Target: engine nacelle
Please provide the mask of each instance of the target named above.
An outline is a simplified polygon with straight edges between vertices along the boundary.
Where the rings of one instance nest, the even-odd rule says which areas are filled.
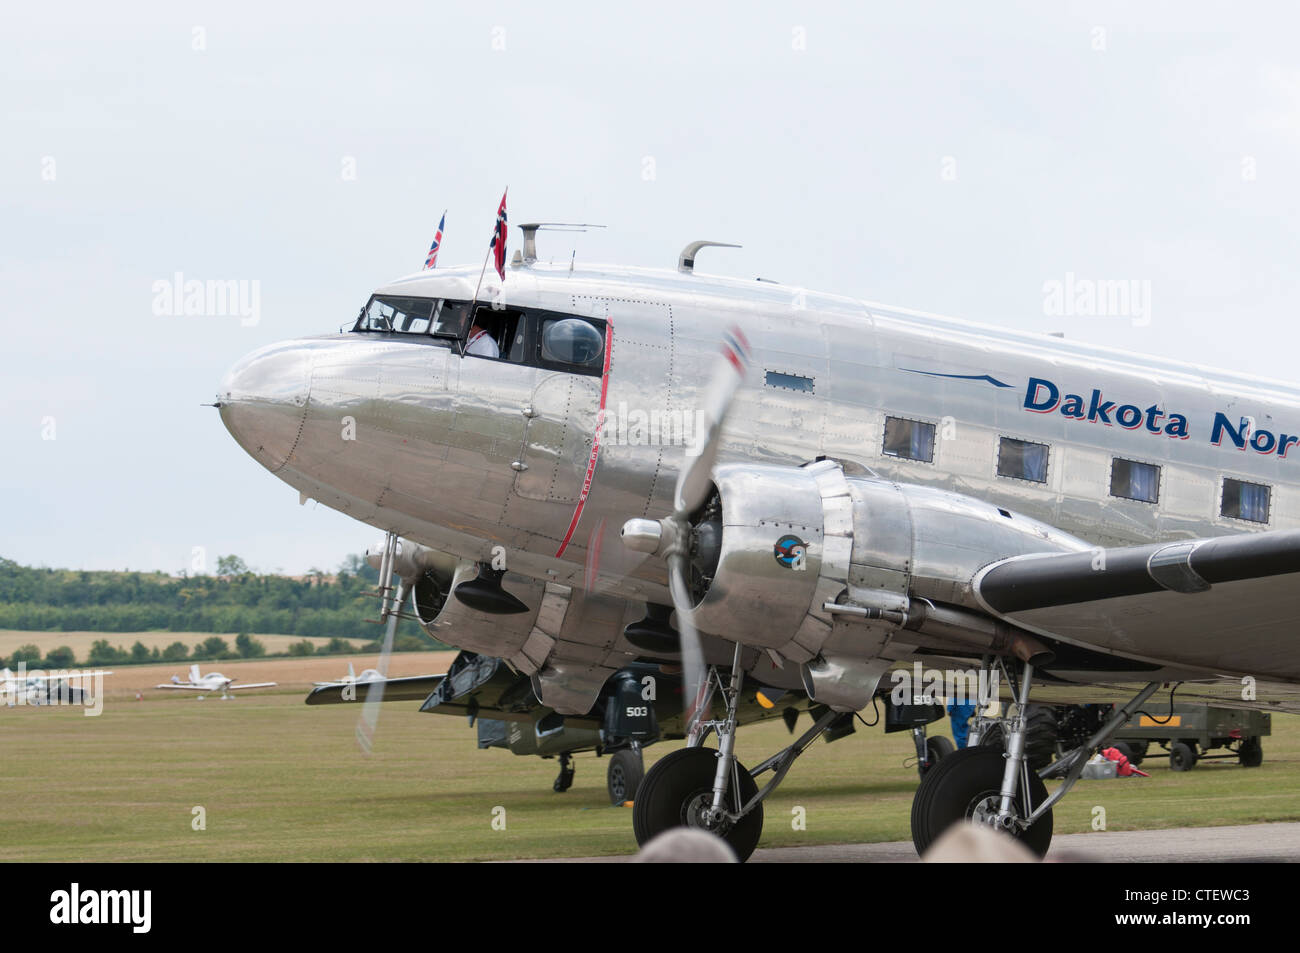
[[[393,571],[407,583],[412,583],[411,606],[421,626],[429,636],[439,641],[487,656],[507,659],[521,671],[531,674],[541,669],[552,643],[537,633],[537,623],[545,595],[545,585],[529,577],[507,574],[508,591],[527,607],[527,611],[506,615],[494,615],[474,610],[452,595],[456,586],[479,577],[480,567],[474,562],[441,552],[406,539],[398,539],[393,558]],[[366,551],[367,562],[376,569],[381,568],[382,543]]]
[[[801,467],[738,464],[718,466],[713,474],[717,494],[692,521],[695,538],[692,579],[696,624],[700,629],[772,651],[799,663],[821,657],[845,660],[877,658],[892,636],[909,625],[909,603],[916,597],[977,609],[969,584],[977,571],[992,560],[1030,552],[1077,551],[1088,544],[1048,525],[967,496],[929,487],[894,483],[870,476],[847,476],[838,461],[824,460]],[[858,613],[857,624],[823,606],[831,602]]]
[[[693,617],[700,630],[739,637],[744,643],[787,653],[794,634],[807,624],[811,609],[825,599],[834,599],[847,584],[847,573],[834,573],[835,551],[841,550],[846,571],[851,535],[832,541],[827,554],[825,509],[819,478],[833,489],[844,484],[843,472],[834,465],[801,468],[739,465],[718,467],[713,475],[717,493],[693,527],[699,541],[692,580],[696,604]],[[824,639],[813,639],[804,651],[793,650],[788,656],[800,661],[813,657]],[[824,562],[832,577],[824,584],[821,575]],[[848,520],[841,529],[852,530]]]

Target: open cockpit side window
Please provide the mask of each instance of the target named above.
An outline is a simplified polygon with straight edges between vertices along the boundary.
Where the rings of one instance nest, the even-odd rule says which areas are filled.
[[[475,307],[474,318],[465,341],[465,355],[507,360],[513,363],[525,363],[526,355],[527,322],[524,313],[517,309],[509,308],[494,308],[483,304]]]

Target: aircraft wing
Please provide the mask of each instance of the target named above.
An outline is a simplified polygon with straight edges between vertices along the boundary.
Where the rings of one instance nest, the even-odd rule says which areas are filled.
[[[381,683],[384,688],[383,701],[422,701],[440,685],[445,676],[441,674],[432,674],[388,679],[372,679],[350,683],[341,682],[316,686],[308,695],[305,700],[308,705],[345,704],[365,701],[370,687]],[[350,698],[343,698],[344,691],[351,684],[355,686],[355,695]]]
[[[211,687],[186,683],[166,683],[156,685],[155,689],[175,689],[197,691],[215,691]]]
[[[278,683],[271,682],[265,683],[230,684],[226,687],[230,691],[242,690],[269,687],[276,687]]]
[[[1268,678],[1300,682],[1300,645],[1294,632],[1300,599],[1300,531],[1288,530],[1068,553],[1024,555],[997,561],[982,569],[972,582],[978,599],[992,613],[1029,630],[1080,646],[1147,661],[1175,660],[1210,675],[1249,675],[1266,672]]]
[[[543,707],[534,694],[529,677],[513,670],[501,659],[462,651],[453,662],[445,679],[424,701],[420,711],[437,714],[482,717],[496,720],[530,722],[535,721]],[[570,718],[572,724],[583,724],[586,719]]]

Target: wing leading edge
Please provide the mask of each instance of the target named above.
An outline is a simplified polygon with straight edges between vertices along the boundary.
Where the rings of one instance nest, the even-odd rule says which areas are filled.
[[[1083,646],[1163,664],[1191,666],[1209,675],[1235,673],[1300,683],[1300,640],[1294,630],[1300,607],[1300,531],[1288,530],[1070,553],[1017,556],[988,565],[972,581],[977,598],[991,613],[1038,633]]]
[[[372,685],[383,684],[383,701],[422,701],[440,685],[445,676],[441,674],[384,679],[373,679],[359,680],[353,683],[336,683],[316,687],[307,695],[305,702],[310,705],[345,704],[365,701]],[[350,697],[345,697],[345,690]]]

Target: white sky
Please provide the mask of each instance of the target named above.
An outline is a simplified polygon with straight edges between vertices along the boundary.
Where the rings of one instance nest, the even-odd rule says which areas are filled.
[[[443,207],[449,209],[442,263],[480,262],[503,186],[510,185],[510,220],[599,221],[607,231],[540,238],[544,255],[670,268],[687,240],[708,237],[746,246],[701,257],[701,271],[774,278],[807,287],[1292,379],[1300,254],[1300,17],[1285,5],[1123,4],[638,4],[302,4],[296,13],[257,3],[8,6],[0,39],[0,299],[5,303],[0,355],[0,554],[33,565],[178,571],[189,566],[193,547],[240,555],[260,570],[331,569],[378,534],[297,495],[244,454],[208,407],[222,374],[240,355],[266,342],[337,330],[381,281],[419,268]],[[187,278],[260,281],[262,318],[155,316],[151,285],[180,271]],[[1150,281],[1151,321],[1045,316],[1044,282],[1078,278]],[[55,440],[42,439],[45,418],[54,417]]]

